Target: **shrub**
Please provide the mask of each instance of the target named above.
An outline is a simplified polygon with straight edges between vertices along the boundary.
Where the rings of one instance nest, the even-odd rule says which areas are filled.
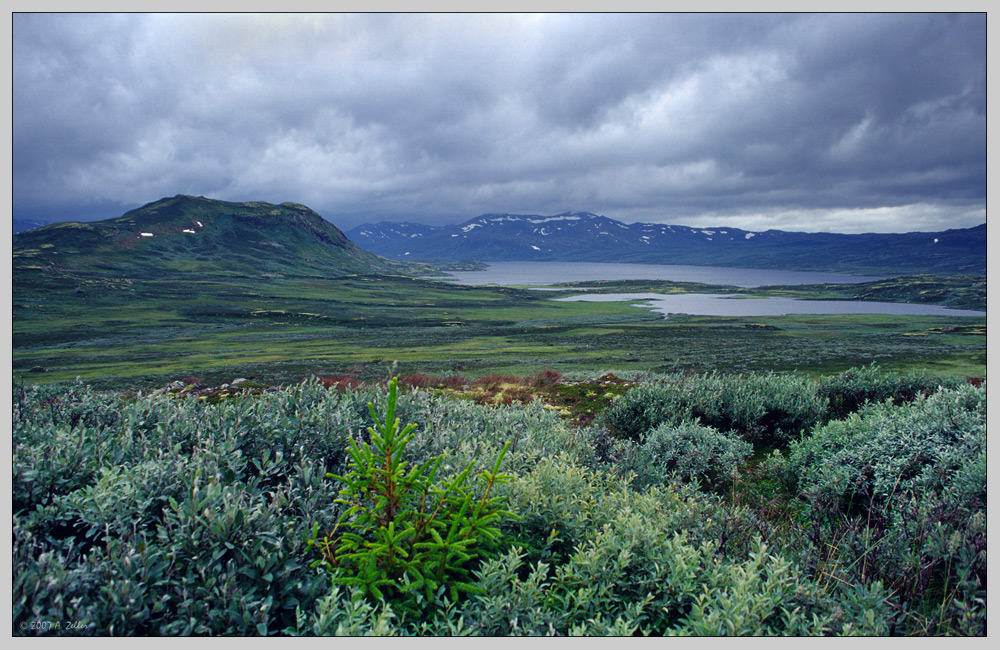
[[[351,388],[355,388],[361,385],[361,381],[353,375],[335,375],[333,376],[321,376],[318,380],[324,387],[339,390],[345,390]]]
[[[901,614],[896,632],[915,634],[981,634],[985,632],[986,546],[985,512],[986,388],[964,385],[896,406],[890,401],[868,405],[843,420],[831,422],[791,448],[788,465],[809,505],[809,528],[819,570],[843,566],[850,580],[861,582],[883,580],[896,594]]]
[[[441,455],[446,458],[439,470],[442,476],[453,474],[471,462],[480,463],[489,458],[495,458],[505,443],[510,443],[510,451],[505,457],[503,468],[506,473],[524,472],[542,458],[561,452],[567,452],[578,458],[592,454],[587,441],[569,429],[556,413],[539,401],[493,408],[450,397],[409,393],[398,395],[397,414],[401,419],[417,424],[413,438],[405,449],[406,458],[415,463]]]
[[[985,484],[974,479],[980,476],[979,459],[986,447],[986,401],[985,385],[979,388],[964,385],[956,390],[947,389],[928,397],[919,397],[910,404],[896,407],[892,402],[871,404],[843,420],[835,420],[816,430],[812,436],[792,446],[789,457],[790,468],[799,478],[799,487],[815,499],[825,500],[838,499],[845,511],[865,510],[874,500],[883,502],[895,494],[923,494],[963,485],[963,500],[985,502]]]
[[[661,386],[641,385],[629,390],[605,411],[602,422],[614,438],[639,442],[647,432],[662,423],[678,423],[684,418],[677,394]]]
[[[823,585],[810,577],[808,572],[755,539],[737,552],[720,548],[717,528],[721,518],[716,500],[698,494],[658,488],[635,494],[624,482],[579,467],[566,458],[540,462],[528,475],[501,486],[523,518],[503,523],[507,538],[524,531],[526,540],[563,539],[545,555],[516,545],[483,563],[473,574],[480,591],[457,603],[445,595],[432,613],[417,619],[391,604],[350,602],[351,592],[321,600],[312,614],[299,613],[297,633],[325,632],[439,635],[527,635],[740,634],[744,635],[885,634],[891,613],[880,585],[842,587],[835,581]],[[555,479],[559,474],[567,477],[565,484]]]
[[[566,453],[543,458],[529,470],[518,474],[508,483],[497,487],[510,511],[518,515],[517,520],[506,520],[501,528],[510,545],[521,547],[529,564],[539,561],[555,564],[565,560],[574,549],[585,543],[623,512],[636,512],[654,521],[664,535],[681,532],[696,543],[711,541],[718,551],[733,555],[746,553],[752,536],[767,534],[768,527],[745,509],[724,507],[719,497],[704,493],[687,484],[667,484],[638,491],[631,485],[631,477],[584,466]]]
[[[447,388],[460,388],[469,384],[470,380],[467,378],[457,374],[450,374],[441,379],[441,385]]]
[[[738,484],[752,481],[766,507],[697,489],[694,483],[725,475],[745,456],[744,429],[691,423],[693,396],[716,394],[740,402],[719,387],[732,378],[650,377],[645,388],[663,389],[687,416],[653,425],[635,440],[612,438],[606,428],[573,429],[541,403],[495,408],[437,395],[394,394],[395,416],[368,431],[373,404],[389,404],[387,387],[330,391],[317,379],[271,392],[227,398],[215,403],[181,395],[99,393],[81,385],[15,388],[12,421],[13,620],[15,634],[114,635],[457,634],[969,634],[986,634],[986,385],[944,390],[903,405],[873,402],[841,421],[830,422],[782,453],[742,464]],[[332,584],[330,573],[305,562],[317,529],[355,534],[358,552],[341,577],[359,577],[364,557],[379,559],[372,527],[385,503],[359,494],[365,484],[387,496],[386,473],[360,450],[380,447],[397,419],[415,424],[399,446],[396,487],[413,478],[409,489],[443,504],[435,517],[461,526],[478,503],[519,516],[484,522],[496,529],[493,543],[484,535],[446,559],[446,581],[469,587],[406,591],[378,584],[386,601],[366,597],[365,583]],[[761,424],[758,415],[729,406],[730,420]],[[490,476],[501,472],[512,477],[487,489]],[[349,478],[356,487],[326,479],[328,472]],[[434,528],[447,547],[451,526]],[[689,470],[693,483],[678,482],[680,467]],[[409,557],[442,546],[434,539]],[[781,381],[776,392],[796,393]],[[347,507],[368,503],[344,518]]]
[[[525,547],[529,560],[561,558],[590,534],[612,519],[614,511],[626,503],[630,494],[627,483],[610,474],[585,468],[577,463],[566,453],[559,453],[552,456],[543,457],[530,469],[518,473],[510,483],[498,487],[498,491],[511,511],[518,515],[518,520],[503,522],[503,534],[510,544]]]
[[[677,425],[664,423],[653,429],[646,437],[642,445],[638,448],[635,459],[635,470],[638,476],[637,483],[641,485],[661,484],[673,477],[685,482],[697,481],[712,484],[718,479],[734,476],[738,466],[754,453],[749,443],[711,428],[690,422],[685,422]]]
[[[441,379],[426,374],[416,373],[399,377],[399,382],[405,385],[416,388],[426,388],[431,386],[435,386],[441,383]]]
[[[473,385],[487,387],[496,387],[505,384],[521,384],[521,378],[508,375],[492,374],[488,374],[480,377],[473,382]]]
[[[273,634],[293,623],[297,605],[311,606],[329,585],[327,578],[301,561],[312,520],[332,526],[339,512],[328,506],[337,494],[323,477],[328,470],[340,470],[346,433],[355,424],[353,397],[330,393],[314,382],[249,399],[226,400],[214,405],[201,400],[157,394],[134,397],[94,393],[78,386],[25,391],[21,404],[24,417],[15,417],[13,465],[15,478],[13,623],[33,621],[52,625],[72,621],[80,627],[27,631],[15,627],[15,633],[127,635],[136,634]]]
[[[912,401],[919,395],[928,395],[943,387],[956,388],[962,383],[955,378],[924,374],[908,374],[902,375],[881,371],[874,363],[868,366],[850,369],[820,382],[818,388],[819,396],[829,399],[828,419],[841,419],[858,410],[867,402],[883,402],[890,399],[897,405]]]
[[[826,400],[816,395],[815,388],[808,380],[789,375],[766,374],[728,375],[712,373],[688,377],[676,375],[631,389],[605,412],[604,423],[615,437],[640,441],[655,427],[663,423],[678,424],[687,420],[694,420],[723,432],[734,432],[751,442],[763,445],[783,445],[798,438],[818,422],[825,411]]]
[[[550,388],[560,383],[563,378],[562,374],[549,369],[545,369],[540,373],[533,377],[525,378],[525,382],[537,388]]]

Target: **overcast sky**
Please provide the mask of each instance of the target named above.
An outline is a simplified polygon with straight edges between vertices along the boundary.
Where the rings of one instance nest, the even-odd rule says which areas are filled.
[[[986,221],[986,16],[945,14],[369,15],[13,15],[13,216],[61,220],[107,218],[166,196],[189,194],[231,200],[305,203],[344,230],[367,221],[460,222],[487,212],[553,214],[567,210],[588,211],[621,220],[704,226],[843,232],[894,232],[970,227]]]

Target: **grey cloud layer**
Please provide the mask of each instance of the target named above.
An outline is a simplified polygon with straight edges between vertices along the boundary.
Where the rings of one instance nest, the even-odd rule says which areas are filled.
[[[905,230],[971,226],[985,221],[985,17],[981,15],[397,15],[15,15],[13,24],[14,211],[44,217],[44,212],[97,204],[130,207],[180,192],[230,200],[294,201],[308,204],[344,228],[368,219],[458,220],[488,211],[552,212],[579,208],[621,219],[813,230]]]

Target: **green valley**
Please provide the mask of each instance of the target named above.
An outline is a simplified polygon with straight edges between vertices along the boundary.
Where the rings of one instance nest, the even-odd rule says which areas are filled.
[[[888,368],[980,376],[985,372],[985,318],[857,315],[754,317],[675,316],[668,320],[625,303],[553,302],[558,293],[502,288],[466,287],[396,275],[288,276],[160,273],[156,276],[109,277],[79,272],[33,270],[15,275],[13,341],[14,375],[32,382],[70,381],[78,376],[102,386],[149,386],[193,376],[221,382],[241,375],[272,383],[295,381],[311,375],[352,373],[362,378],[382,376],[395,360],[401,372],[529,374],[548,367],[562,372],[598,372],[609,369],[669,371],[680,370],[798,370],[819,375],[874,361]]]
[[[115,219],[87,224],[56,224],[15,236],[13,280],[13,365],[15,376],[28,382],[65,382],[80,377],[101,386],[154,386],[191,376],[219,382],[242,376],[273,384],[297,381],[312,375],[382,376],[395,361],[401,372],[527,375],[549,368],[562,372],[600,373],[605,370],[702,371],[798,370],[817,376],[876,361],[885,367],[981,377],[985,371],[985,318],[863,315],[740,317],[673,316],[670,320],[624,303],[553,302],[585,286],[591,291],[734,292],[743,295],[922,301],[982,309],[985,305],[985,278],[969,276],[920,276],[860,284],[737,289],[699,284],[644,281],[574,283],[561,292],[541,292],[515,288],[462,286],[415,277],[433,273],[432,266],[386,261],[353,246],[336,228],[302,205],[231,204],[194,197],[176,197],[153,203]]]

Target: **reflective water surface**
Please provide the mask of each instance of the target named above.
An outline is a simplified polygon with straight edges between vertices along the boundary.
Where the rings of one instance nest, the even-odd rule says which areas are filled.
[[[860,276],[835,273],[679,265],[573,262],[494,262],[485,271],[453,272],[444,280],[467,285],[537,285],[539,289],[562,282],[602,280],[652,279],[734,286],[747,288],[770,285],[795,285],[825,283],[857,283],[881,279],[881,276]],[[869,314],[983,316],[986,312],[948,308],[934,305],[861,301],[837,301],[803,300],[779,297],[757,298],[712,294],[619,293],[615,294],[586,294],[557,299],[565,301],[603,301],[642,300],[643,304],[667,315],[674,313],[711,316],[756,316],[802,314]]]
[[[792,285],[826,283],[855,283],[881,279],[881,276],[859,276],[835,273],[679,265],[576,262],[493,262],[486,271],[451,272],[444,280],[467,285],[497,284],[502,285],[549,285],[562,282],[597,280],[652,279],[747,287],[770,285]]]
[[[633,300],[640,300],[644,303],[636,306],[647,306],[668,316],[672,313],[711,316],[757,316],[803,314],[885,314],[908,315],[975,316],[984,316],[985,312],[969,310],[953,309],[935,305],[865,301],[837,301],[803,300],[779,297],[758,298],[713,294],[667,294],[645,293],[622,293],[618,294],[587,294],[556,299],[562,301],[580,301],[599,302]]]

